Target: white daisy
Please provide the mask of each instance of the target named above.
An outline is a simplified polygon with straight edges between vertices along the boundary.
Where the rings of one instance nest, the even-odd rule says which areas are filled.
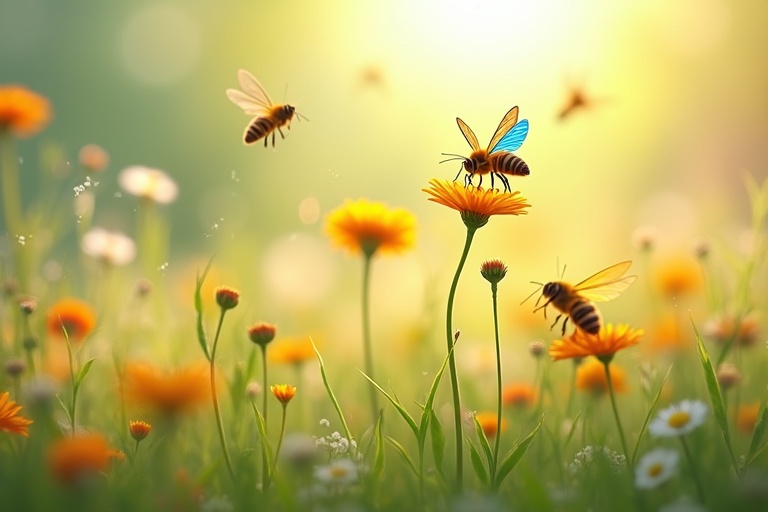
[[[650,424],[648,429],[651,434],[656,437],[670,437],[679,436],[690,432],[704,423],[708,412],[708,407],[704,402],[697,400],[685,400],[660,411],[658,415]]]
[[[355,483],[358,478],[358,473],[356,464],[349,458],[334,460],[327,465],[321,466],[316,468],[314,474],[315,478],[321,482],[330,485],[338,484],[339,485],[347,485]]]
[[[121,171],[118,177],[118,181],[121,188],[132,195],[149,199],[155,202],[164,204],[173,202],[178,194],[178,188],[176,183],[163,171],[142,166],[132,166]]]
[[[99,228],[93,228],[84,234],[82,239],[81,246],[84,253],[88,255],[113,265],[124,265],[130,263],[135,258],[136,252],[136,247],[134,241],[126,235],[120,232],[114,232]]]
[[[635,472],[635,487],[642,489],[652,489],[657,487],[668,480],[677,473],[679,458],[679,453],[675,451],[664,449],[654,449],[643,456],[638,463]]]

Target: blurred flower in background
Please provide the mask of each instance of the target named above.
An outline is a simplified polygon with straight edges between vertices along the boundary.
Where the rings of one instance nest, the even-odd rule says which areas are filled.
[[[608,394],[608,382],[604,364],[594,358],[589,358],[576,368],[575,387],[580,391],[596,396],[603,396]],[[610,372],[612,384],[615,392],[622,393],[627,391],[626,375],[624,370],[614,363],[610,365]]]
[[[157,203],[166,204],[173,202],[176,198],[178,194],[178,188],[176,182],[167,174],[161,170],[140,166],[132,166],[122,170],[118,176],[118,183],[123,190],[132,195],[150,200]]]
[[[326,231],[333,244],[352,253],[362,253],[369,256],[379,251],[383,253],[400,253],[414,246],[415,240],[415,216],[407,210],[400,208],[390,208],[386,204],[365,199],[359,199],[355,201],[347,201],[341,206],[329,213],[326,220]]]
[[[78,342],[83,340],[94,329],[96,322],[96,316],[94,310],[87,302],[74,298],[64,298],[53,304],[47,311],[47,331],[52,337],[63,339],[64,335],[63,330],[64,328],[70,341]]]
[[[105,149],[98,145],[94,144],[87,144],[80,149],[78,153],[78,161],[81,167],[87,172],[99,173],[105,170],[109,163],[109,154]]]
[[[108,471],[112,460],[117,459],[121,460],[126,457],[123,453],[110,447],[105,438],[97,433],[87,435],[62,438],[56,441],[50,446],[48,454],[49,465],[53,474],[61,483],[76,485],[80,483],[85,483],[90,479]]]
[[[101,228],[93,228],[84,234],[81,243],[81,248],[85,254],[100,260],[108,264],[118,266],[125,265],[133,261],[136,255],[136,246],[134,242],[131,238],[119,231],[111,231]]]
[[[51,109],[48,100],[22,86],[12,85],[0,85],[0,133],[7,130],[19,137],[30,137],[45,129],[51,118]]]
[[[148,407],[168,416],[174,416],[181,413],[190,411],[199,405],[208,403],[211,399],[208,370],[207,366],[202,364],[184,367],[169,371],[163,371],[147,363],[139,363],[133,362],[125,365],[123,389],[126,398],[138,405]]]

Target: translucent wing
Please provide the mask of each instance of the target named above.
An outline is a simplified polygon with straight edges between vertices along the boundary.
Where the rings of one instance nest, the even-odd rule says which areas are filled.
[[[256,78],[249,72],[241,68],[238,72],[238,79],[242,90],[254,100],[258,104],[262,105],[266,108],[272,107],[272,102],[264,89]]]
[[[631,284],[636,280],[637,276],[622,276],[628,270],[632,263],[631,261],[624,261],[604,269],[574,286],[574,290],[581,296],[589,300],[597,302],[607,301],[616,298]]]
[[[517,150],[523,143],[527,135],[529,127],[528,119],[524,119],[518,123],[500,139],[498,143],[488,152],[492,153],[498,151],[507,151],[511,152]]]
[[[471,128],[459,118],[457,118],[457,123],[463,135],[474,151],[480,151],[481,149],[477,138]]]
[[[228,98],[239,107],[244,110],[245,113],[249,115],[262,115],[266,113],[269,107],[257,102],[256,99],[250,96],[245,93],[235,89],[227,89],[226,93]]]
[[[498,143],[512,127],[516,125],[518,118],[518,113],[519,109],[516,105],[505,114],[495,132],[488,146],[489,152],[492,152]]]

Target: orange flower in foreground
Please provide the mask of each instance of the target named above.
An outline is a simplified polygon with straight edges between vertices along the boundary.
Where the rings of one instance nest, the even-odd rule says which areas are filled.
[[[309,338],[301,338],[299,339],[283,339],[273,344],[268,352],[268,360],[275,363],[292,364],[301,364],[307,361],[315,358],[315,353]]]
[[[535,403],[538,394],[534,386],[528,383],[511,383],[504,387],[502,394],[502,401],[504,405],[511,406],[518,408],[523,408],[530,407]]]
[[[47,99],[21,86],[12,85],[0,86],[0,132],[9,130],[19,137],[30,137],[44,129],[51,117],[50,105]]]
[[[497,432],[498,420],[497,413],[487,412],[476,412],[475,417],[487,439],[495,436]],[[502,432],[506,430],[508,421],[502,417],[501,426]]]
[[[760,402],[755,402],[753,403],[740,405],[738,409],[736,422],[739,430],[743,433],[748,435],[752,434],[757,421],[760,410],[761,404]]]
[[[106,473],[109,469],[111,460],[115,458],[122,460],[125,456],[122,452],[110,448],[107,442],[102,436],[95,434],[72,437],[65,437],[58,440],[50,446],[48,454],[49,466],[54,476],[61,482],[67,484],[75,483],[82,478],[87,478],[99,473]]]
[[[47,317],[47,330],[51,336],[63,339],[64,335],[62,328],[66,329],[67,335],[70,341],[82,341],[93,329],[96,323],[96,316],[90,305],[85,302],[78,299],[70,298],[66,298],[57,302],[48,310]]]
[[[608,393],[608,382],[606,377],[604,364],[596,359],[590,358],[577,367],[575,379],[575,385],[578,390],[598,396],[604,395]],[[615,392],[621,393],[627,391],[626,375],[623,369],[615,364],[611,364],[609,367],[613,387]]]
[[[633,329],[624,323],[617,326],[608,324],[602,327],[598,333],[593,335],[584,332],[579,329],[569,336],[553,342],[549,349],[550,356],[555,360],[570,358],[583,358],[589,356],[594,356],[602,360],[610,360],[617,351],[637,344],[643,334],[643,329]]]
[[[412,247],[415,242],[415,218],[413,214],[403,208],[390,208],[384,203],[370,201],[366,199],[359,199],[355,201],[347,201],[341,206],[332,211],[327,217],[325,229],[333,244],[354,254],[359,253],[370,256],[378,251],[385,253],[399,253]]]
[[[28,437],[28,427],[33,421],[18,415],[23,406],[17,405],[15,401],[9,399],[10,393],[5,392],[0,395],[0,431],[5,431],[12,432],[19,435]]]
[[[157,369],[145,363],[130,363],[125,366],[124,381],[124,391],[126,398],[140,405],[149,407],[167,415],[172,415],[190,410],[199,405],[206,403],[211,399],[208,367],[204,365],[197,365],[166,372]]]
[[[273,394],[282,404],[286,404],[295,396],[297,389],[295,386],[284,384],[277,385],[271,385],[270,390]]]
[[[494,189],[484,189],[472,186],[466,187],[460,183],[435,179],[429,181],[430,188],[422,189],[430,195],[429,200],[443,205],[458,211],[462,214],[462,219],[466,222],[471,221],[477,228],[485,224],[491,215],[518,215],[527,214],[526,208],[530,207],[525,198],[521,196],[519,191],[511,192],[500,192]]]

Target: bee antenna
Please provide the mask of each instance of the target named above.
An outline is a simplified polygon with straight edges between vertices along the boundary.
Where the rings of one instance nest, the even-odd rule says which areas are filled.
[[[535,282],[536,281],[531,281],[532,284],[537,284],[538,286],[532,293],[523,300],[520,304],[521,305],[523,304],[539,291],[543,286],[543,283]]]
[[[442,163],[455,160],[468,160],[464,156],[456,154],[446,153],[441,153],[441,155],[447,156],[451,156],[452,158],[445,159],[440,161],[439,163]]]
[[[300,112],[295,112],[295,116],[296,115],[298,119],[303,119],[308,122],[309,122],[309,119],[305,116],[304,115],[299,113]]]

